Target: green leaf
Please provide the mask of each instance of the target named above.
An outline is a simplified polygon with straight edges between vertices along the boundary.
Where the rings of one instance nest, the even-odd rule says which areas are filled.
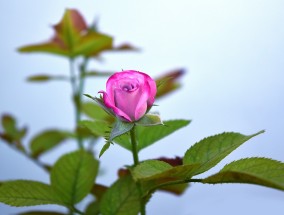
[[[92,121],[88,120],[82,120],[84,121],[80,121],[79,125],[84,127],[90,130],[96,137],[99,136],[105,136],[107,131],[111,130],[110,129],[110,124],[108,122],[100,120],[96,120]]]
[[[116,72],[110,71],[87,71],[84,75],[87,77],[109,77],[115,73]]]
[[[19,207],[20,206],[28,206],[48,204],[52,204],[65,205],[63,201],[60,198],[50,186],[46,184],[34,181],[20,180],[4,182],[0,188],[0,202],[13,206]]]
[[[226,165],[220,172],[214,175],[210,176],[202,181],[204,183],[214,184],[221,183],[244,183],[255,184],[273,188],[281,190],[284,190],[284,163],[274,160],[266,158],[247,158],[238,160]]]
[[[2,132],[0,132],[0,138],[7,142],[8,143],[14,145],[16,148],[25,153],[26,151],[22,143],[22,140],[25,136],[27,132],[27,128],[25,127],[21,128],[17,128],[17,124],[16,120],[13,116],[8,114],[4,114],[1,119],[2,126],[4,131]]]
[[[181,182],[186,183],[186,180],[189,180],[193,176],[195,171],[199,168],[199,165],[181,165],[173,167],[167,163],[162,161],[154,160],[149,160],[141,163],[132,169],[132,174],[135,180],[138,180],[141,184],[143,193],[146,197],[157,189],[172,192],[178,194],[182,193],[187,187],[187,185],[180,185],[182,186],[168,184],[174,182]]]
[[[49,211],[28,211],[30,212],[25,212],[17,214],[18,215],[65,215],[62,213],[55,212]]]
[[[52,186],[56,191],[62,198],[67,205],[73,205],[77,203],[83,199],[90,191],[92,187],[98,171],[98,161],[94,159],[93,155],[85,151],[81,150],[67,154],[63,156],[57,161],[52,169],[51,174],[51,182]]]
[[[93,202],[92,202],[87,206],[86,213],[84,214],[89,215],[99,215],[100,213],[100,207],[99,209],[100,205],[99,202],[95,201]]]
[[[122,120],[117,120],[114,125],[111,131],[108,141],[112,141],[117,137],[128,132],[133,128],[134,124],[135,123],[131,123],[120,121]]]
[[[71,55],[69,50],[63,46],[61,44],[64,42],[53,39],[55,40],[48,41],[48,42],[36,44],[24,46],[19,48],[18,51],[24,53],[38,53],[36,52],[42,53],[57,54],[55,55],[65,56],[69,57]]]
[[[100,157],[105,153],[107,149],[109,149],[111,142],[107,141],[102,148],[99,154],[99,158]]]
[[[85,35],[81,37],[74,47],[73,51],[73,55],[76,56],[80,55],[89,56],[94,56],[103,51],[108,49],[113,46],[112,45],[113,40],[110,36],[96,32],[89,31],[86,35]]]
[[[190,120],[170,120],[164,122],[164,125],[149,127],[136,126],[136,131],[138,143],[138,150],[141,150],[151,145],[157,141],[167,136],[181,128],[187,126],[190,122]],[[123,147],[131,151],[133,149],[132,148],[129,135],[123,135],[115,139],[115,142],[122,146]]]
[[[94,119],[97,120],[103,120],[108,121],[108,120],[110,117],[99,105],[95,104],[92,102],[86,102],[82,104],[82,112],[89,117]]]
[[[40,52],[61,55],[69,58],[73,58],[79,56],[90,56],[97,55],[101,52],[107,50],[112,47],[112,37],[98,32],[95,32],[89,29],[84,19],[80,13],[76,10],[72,9],[67,9],[64,14],[60,22],[54,26],[55,33],[53,37],[49,41],[42,43],[31,45],[26,46],[19,48],[19,52]]]
[[[29,77],[28,76],[27,81],[32,82],[45,82],[53,80],[68,80],[68,77],[64,76],[58,76],[42,75],[34,75]]]
[[[163,172],[167,170],[172,169],[172,166],[169,164],[165,162],[156,160],[148,160],[143,162],[138,165],[133,169],[132,174],[135,179],[140,179],[147,178],[152,176]]]
[[[170,165],[162,161],[156,161],[150,160],[141,163],[135,167],[132,171],[133,176],[135,180],[139,180],[146,181],[157,179],[162,180],[160,179],[165,179],[170,181],[175,180],[183,180],[191,178],[196,170],[200,166],[196,164],[188,165],[181,165],[173,167]]]
[[[65,140],[70,137],[70,133],[63,131],[52,129],[51,130],[47,130],[42,132],[38,134],[33,137],[30,143],[30,147],[31,151],[33,157],[37,157],[46,152],[57,146]]]
[[[196,175],[204,172],[210,169],[220,162],[224,158],[238,147],[253,137],[259,135],[265,131],[261,131],[252,135],[246,136],[239,133],[234,133],[232,132],[219,134],[217,135],[208,137],[195,144],[189,149],[186,152],[183,161],[184,164],[201,164],[200,169],[197,170]]]
[[[17,131],[16,126],[16,121],[13,116],[6,114],[2,116],[2,125],[3,129],[7,132],[5,133],[11,134],[15,133]]]
[[[138,121],[134,123],[141,126],[150,126],[159,125],[163,125],[163,123],[159,115],[160,114],[153,113],[149,113],[145,115]]]
[[[100,207],[102,215],[136,215],[139,213],[140,209],[140,196],[139,191],[135,183],[131,177],[132,176],[126,176],[117,180],[106,192],[103,197],[101,201],[101,205]]]

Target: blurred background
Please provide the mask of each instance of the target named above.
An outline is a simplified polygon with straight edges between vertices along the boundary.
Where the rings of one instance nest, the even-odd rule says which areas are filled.
[[[252,139],[234,152],[204,176],[217,172],[224,164],[240,158],[256,156],[273,158],[284,162],[283,130],[284,126],[284,27],[284,2],[280,0],[228,0],[178,0],[174,1],[166,0],[93,0],[40,0],[12,0],[0,2],[0,24],[1,28],[0,47],[0,113],[11,113],[16,117],[20,125],[29,127],[29,133],[26,142],[35,134],[47,128],[59,128],[72,129],[74,125],[73,108],[70,95],[71,91],[69,83],[53,82],[45,84],[32,84],[25,81],[27,76],[42,73],[69,75],[68,61],[63,58],[44,54],[20,54],[15,50],[21,46],[47,40],[52,34],[51,26],[60,20],[66,8],[77,8],[90,24],[97,19],[99,30],[115,37],[115,43],[129,42],[142,49],[139,53],[130,52],[121,54],[111,53],[103,55],[102,61],[92,61],[90,69],[114,70],[129,69],[139,70],[156,77],[171,69],[184,68],[188,71],[182,80],[183,88],[158,101],[158,106],[154,109],[159,111],[163,119],[193,119],[192,123],[187,127],[141,152],[141,159],[155,158],[163,155],[169,157],[182,156],[190,146],[204,137],[225,131],[234,131],[249,135],[265,128],[265,133]],[[254,185],[207,185],[193,184],[181,197],[159,192],[154,195],[147,207],[148,214],[183,215],[224,214],[236,215],[243,214],[284,214],[284,192]],[[32,162],[0,141],[0,180],[27,179],[49,182],[48,175]],[[114,181],[119,167],[132,163],[132,155],[128,152],[115,144],[99,159],[105,172],[98,178],[98,182],[108,185]],[[63,153],[74,150],[77,146],[72,142],[68,142],[56,150],[41,157],[42,161],[52,164]],[[97,91],[105,88],[105,78],[88,79],[85,93],[96,95]],[[0,204],[1,215],[13,214],[24,210]],[[39,209],[52,208],[59,211],[65,210],[58,206],[40,206]],[[98,152],[103,145],[101,141],[96,147]]]

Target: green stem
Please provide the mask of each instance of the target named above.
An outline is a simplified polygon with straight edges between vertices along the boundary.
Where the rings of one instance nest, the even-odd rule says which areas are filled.
[[[181,184],[193,182],[202,183],[202,179],[185,179],[187,180],[182,180],[174,181],[166,182],[155,187],[149,191],[149,193],[153,193],[156,190],[165,186],[167,186]]]
[[[72,206],[74,207],[70,208],[71,211],[77,213],[75,214],[85,215],[85,213],[84,213],[76,208],[77,207]]]
[[[131,140],[132,148],[132,152],[133,156],[134,166],[138,165],[139,161],[138,157],[137,144],[135,130],[135,125],[130,131]]]
[[[76,78],[74,64],[74,59],[72,58],[71,57],[69,61],[70,67],[70,76],[71,76],[70,80],[72,89],[73,99],[75,110],[75,124],[76,128],[77,128],[81,118],[81,98],[79,92],[79,86],[77,89],[76,82]],[[83,149],[83,143],[82,138],[78,133],[77,137],[78,147],[81,149]]]
[[[134,166],[137,166],[139,163],[138,152],[137,148],[137,144],[135,130],[135,124],[134,126],[130,131],[131,140],[132,148],[132,152],[133,156]],[[138,182],[137,181],[137,186],[139,190],[141,198],[140,201],[140,213],[141,215],[145,215],[146,214],[145,207],[145,201],[143,197],[142,196],[142,188],[140,183]]]

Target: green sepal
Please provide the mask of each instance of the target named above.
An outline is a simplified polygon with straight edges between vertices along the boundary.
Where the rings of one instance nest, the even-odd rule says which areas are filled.
[[[85,96],[91,99],[96,102],[99,106],[109,114],[115,117],[115,114],[114,113],[110,108],[106,107],[104,103],[101,98],[92,97],[92,96],[88,94],[84,94]]]
[[[111,142],[107,141],[102,148],[99,154],[99,159],[101,157],[110,146]]]
[[[145,114],[139,121],[135,122],[136,125],[144,126],[148,126],[163,125],[163,123],[161,119],[159,114],[157,113],[147,113],[149,114]]]
[[[108,141],[112,142],[115,138],[124,134],[128,132],[133,128],[135,124],[134,123],[124,122],[120,120],[117,120],[114,125],[111,131]]]

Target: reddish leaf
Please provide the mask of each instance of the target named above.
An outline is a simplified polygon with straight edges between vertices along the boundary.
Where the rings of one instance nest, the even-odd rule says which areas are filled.
[[[94,186],[92,188],[91,193],[96,197],[98,201],[100,201],[104,193],[107,191],[108,187],[100,184],[94,184]]]
[[[70,48],[72,48],[75,44],[77,40],[79,40],[81,35],[88,30],[87,24],[82,16],[77,10],[71,9],[67,9],[64,14],[63,18],[61,20],[58,24],[54,25],[54,28],[58,36],[58,40],[59,38]]]
[[[182,69],[177,69],[166,73],[166,74],[156,79],[156,84],[157,82],[158,89],[157,93],[156,98],[159,98],[172,92],[176,90],[181,87],[181,86],[178,80],[185,74],[185,71]]]
[[[64,14],[63,17],[59,23],[53,26],[55,32],[53,37],[49,41],[37,44],[25,46],[18,49],[21,52],[39,52],[55,54],[64,56],[69,57],[74,57],[82,55],[85,56],[89,56],[98,55],[102,51],[110,49],[112,46],[112,37],[101,33],[96,32],[88,28],[87,24],[82,16],[77,10],[71,9],[67,9]]]

